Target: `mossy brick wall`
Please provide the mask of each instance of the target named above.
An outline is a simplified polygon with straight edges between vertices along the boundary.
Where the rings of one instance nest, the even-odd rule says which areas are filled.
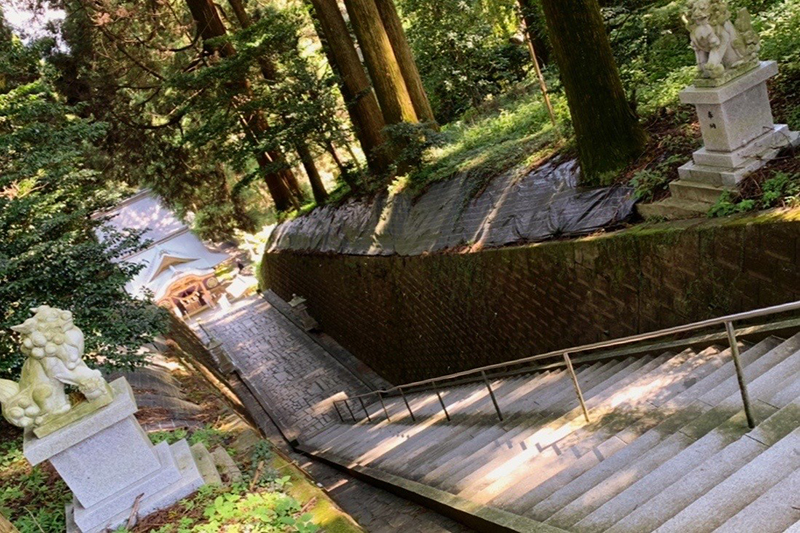
[[[399,383],[537,354],[545,351],[645,332],[726,314],[800,299],[800,212],[793,211],[747,219],[675,223],[633,229],[598,237],[468,253],[386,257],[301,254],[288,252],[266,253],[262,265],[263,283],[287,300],[297,293],[307,298],[310,311],[326,332],[392,382]]]

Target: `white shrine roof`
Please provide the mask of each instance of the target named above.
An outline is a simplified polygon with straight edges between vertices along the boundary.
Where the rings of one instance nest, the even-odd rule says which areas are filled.
[[[217,266],[229,259],[227,254],[212,251],[178,219],[156,194],[149,190],[143,190],[110,210],[94,215],[98,217],[112,217],[106,224],[118,230],[130,229],[145,230],[143,238],[153,242],[150,247],[124,259],[128,262],[146,265],[126,286],[126,291],[136,297],[145,297],[149,291],[157,301],[165,295],[169,286],[179,279],[192,275],[203,277],[213,272]],[[97,235],[100,240],[104,239],[106,232],[98,228]]]

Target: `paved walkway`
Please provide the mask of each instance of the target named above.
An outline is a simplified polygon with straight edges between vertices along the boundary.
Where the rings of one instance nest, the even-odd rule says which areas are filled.
[[[466,533],[472,530],[428,509],[356,479],[343,472],[294,452],[282,439],[281,431],[289,437],[293,430],[298,437],[315,432],[338,418],[331,406],[332,399],[363,392],[368,389],[354,373],[365,370],[357,365],[346,367],[263,298],[257,295],[242,300],[226,312],[219,309],[207,312],[198,317],[206,331],[223,344],[250,390],[269,411],[269,417],[252,413],[264,434],[316,480],[336,501],[347,512],[371,533]],[[372,384],[381,380],[367,371],[366,380]],[[330,343],[330,339],[323,339],[323,345]],[[252,406],[250,411],[257,411],[259,406]],[[280,424],[280,430],[273,422]]]
[[[265,405],[289,439],[312,435],[338,419],[332,401],[367,392],[370,388],[260,295],[255,295],[239,301],[227,312],[218,307],[195,317],[213,338],[221,342],[233,361],[241,377]]]

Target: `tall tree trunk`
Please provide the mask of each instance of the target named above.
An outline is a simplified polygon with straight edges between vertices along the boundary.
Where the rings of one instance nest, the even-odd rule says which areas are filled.
[[[310,149],[304,140],[298,140],[295,144],[296,150],[308,177],[315,200],[320,204],[324,202],[328,196],[323,184]],[[278,71],[270,57],[264,56],[260,56],[258,61],[262,76],[267,82],[278,81]],[[242,4],[241,0],[229,0],[229,3],[241,27],[245,29],[251,26],[252,20]],[[291,126],[293,122],[290,117],[282,116],[282,120],[287,126]]]
[[[380,175],[386,173],[392,161],[391,155],[382,147],[385,141],[383,130],[386,124],[384,117],[358,55],[341,12],[335,0],[310,0],[314,10],[317,31],[330,64],[340,82],[340,90],[356,134],[367,158],[369,166],[373,173]]]
[[[222,57],[230,57],[236,54],[236,50],[230,42],[209,44],[209,41],[226,35],[226,29],[213,2],[209,0],[185,0],[197,26],[197,32],[203,40],[203,46],[207,53],[218,53]],[[278,211],[284,211],[299,205],[302,194],[292,171],[288,167],[280,170],[270,170],[265,173],[265,181]],[[250,130],[253,138],[258,139],[269,131],[266,120],[260,112],[255,112],[243,117],[243,121]],[[262,168],[271,167],[274,163],[283,161],[283,155],[275,149],[266,153],[256,153],[257,162]],[[250,95],[252,91],[246,77],[238,80],[232,80],[232,86],[239,92]]]
[[[564,86],[576,134],[579,154],[584,180],[596,183],[602,180],[604,174],[618,170],[643,152],[646,141],[646,135],[627,102],[600,11],[597,0],[542,0],[554,55]]]
[[[408,43],[402,23],[393,0],[374,0],[382,22],[389,39],[417,116],[420,121],[430,123],[437,124],[410,47]]]
[[[308,176],[312,191],[313,196],[318,205],[324,203],[328,196],[320,175],[317,169],[311,152],[308,146],[304,143],[297,143],[296,149],[300,157],[301,161]]]
[[[390,41],[382,22],[374,0],[345,0],[345,5],[349,14],[383,113],[387,124],[396,124],[402,122],[417,122],[417,116],[407,87]]]

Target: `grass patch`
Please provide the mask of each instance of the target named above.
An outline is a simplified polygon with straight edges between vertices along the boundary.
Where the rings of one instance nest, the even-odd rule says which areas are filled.
[[[0,435],[4,436],[0,445],[0,512],[6,517],[23,533],[62,533],[65,528],[65,506],[72,498],[66,486],[55,471],[47,464],[31,467],[22,454],[22,432],[0,421]]]
[[[427,151],[422,166],[403,179],[395,182],[393,192],[408,191],[415,195],[425,190],[430,184],[459,175],[479,181],[488,180],[514,167],[526,168],[566,147],[568,116],[566,101],[560,93],[554,92],[551,96],[560,125],[565,124],[560,131],[553,127],[537,86],[527,82],[515,92],[499,99],[486,102],[481,108],[470,110],[459,121],[446,125],[441,132],[442,144]]]

